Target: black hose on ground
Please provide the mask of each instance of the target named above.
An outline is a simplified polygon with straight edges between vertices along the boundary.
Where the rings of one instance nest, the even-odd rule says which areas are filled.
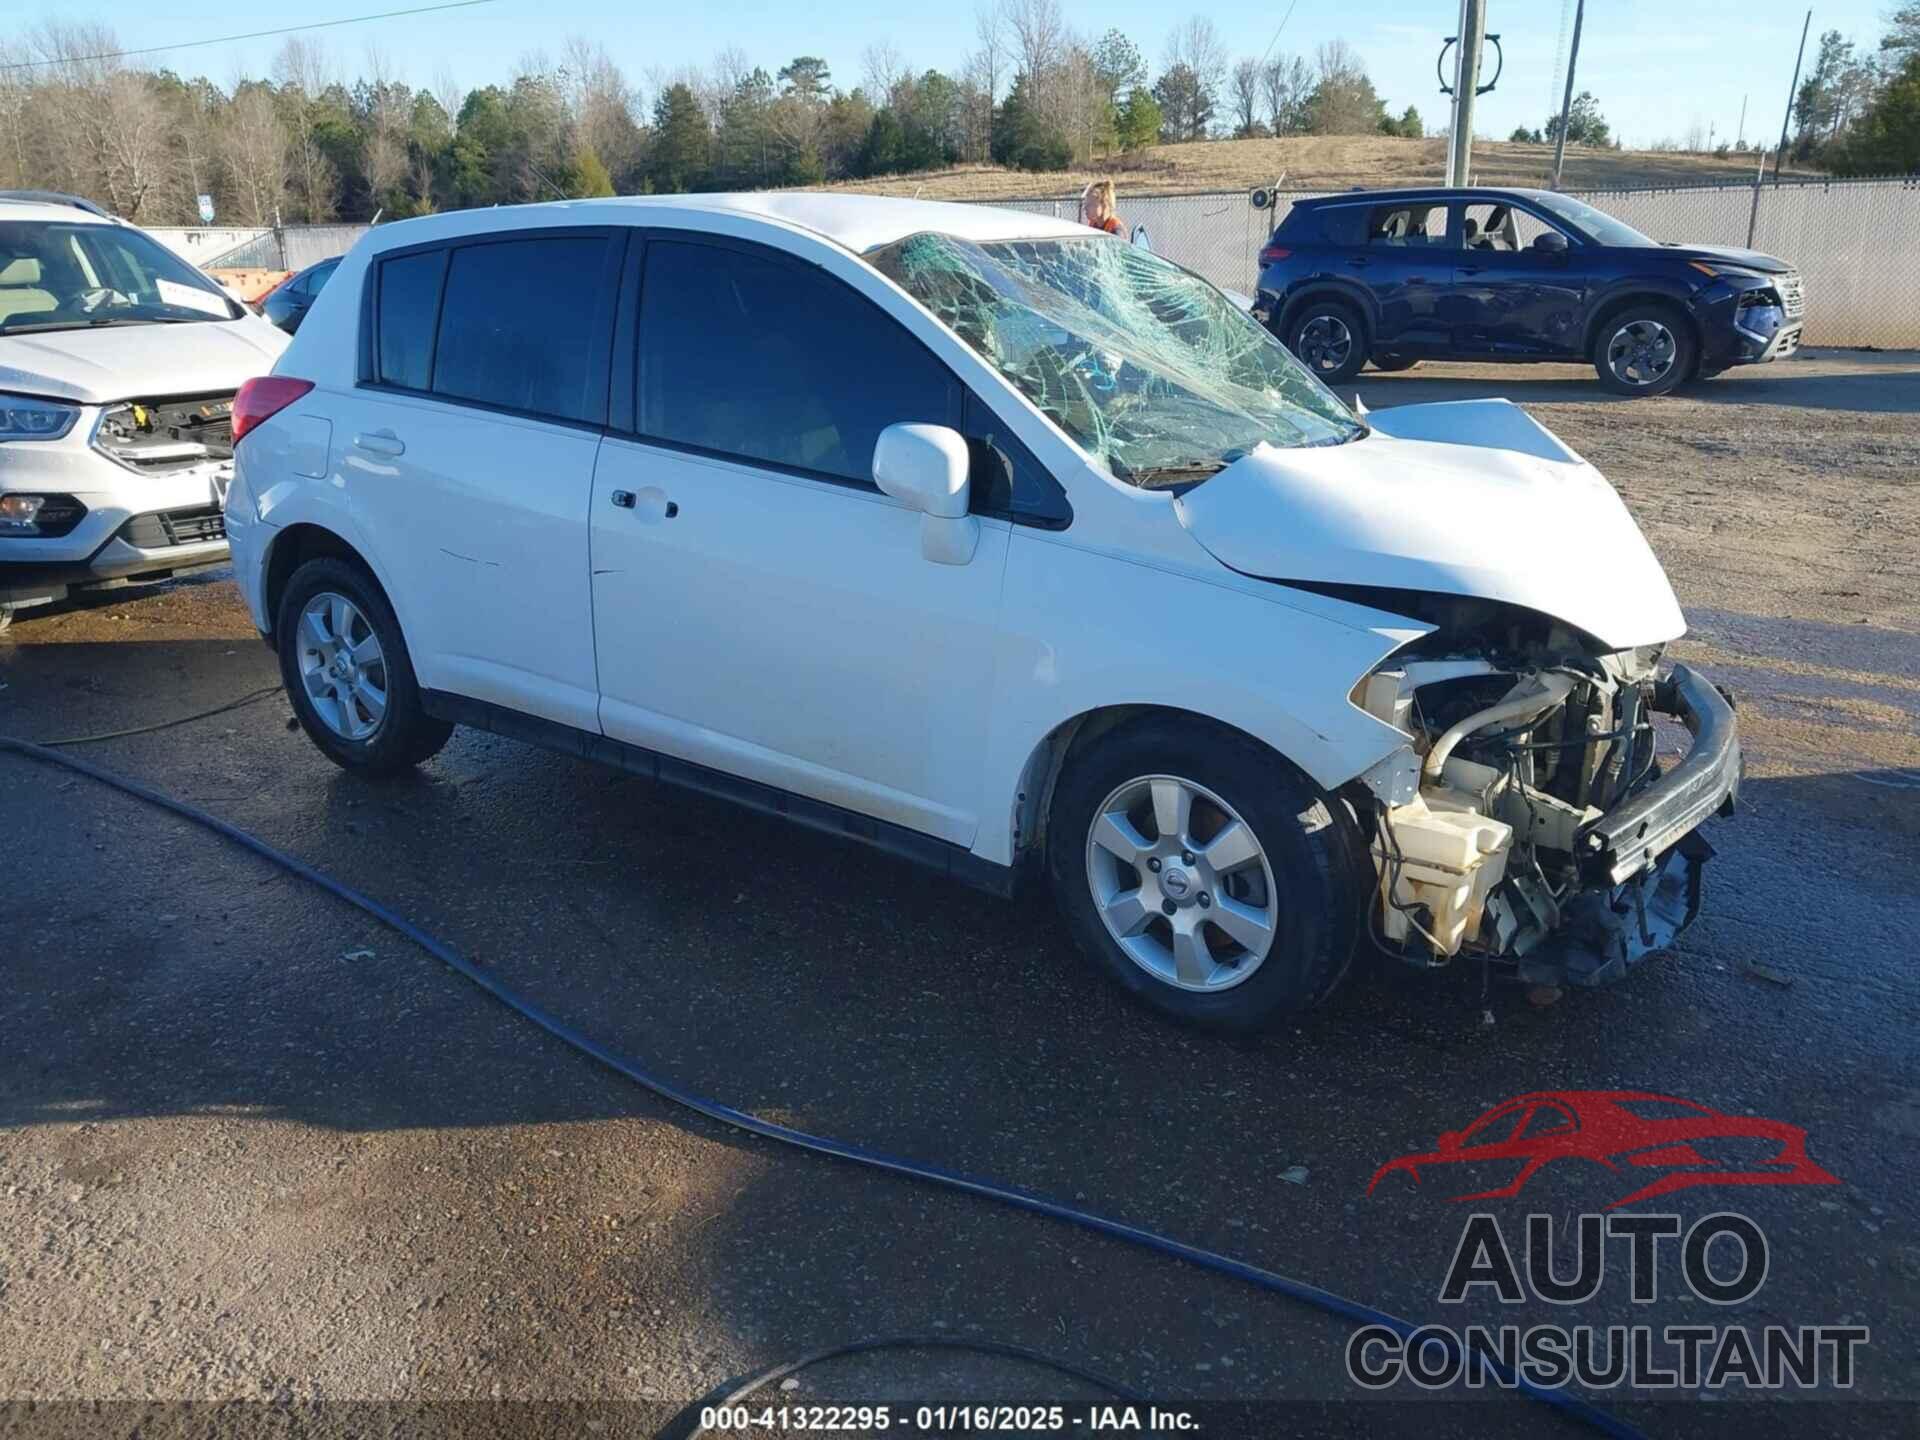
[[[529,1000],[448,945],[378,901],[225,820],[131,778],[41,744],[0,735],[0,750],[79,773],[211,830],[371,916],[554,1037],[652,1093],[717,1122],[764,1139],[980,1197],[1144,1248],[1301,1302],[1354,1324],[1384,1327],[1406,1341],[1418,1328],[1406,1320],[1292,1277],[1029,1192],[766,1120],[675,1084],[589,1036]],[[1499,1383],[1617,1440],[1646,1440],[1637,1427],[1565,1389],[1537,1386],[1490,1357],[1481,1360]],[[1476,1363],[1445,1330],[1424,1331],[1423,1340],[1448,1346],[1462,1365]]]

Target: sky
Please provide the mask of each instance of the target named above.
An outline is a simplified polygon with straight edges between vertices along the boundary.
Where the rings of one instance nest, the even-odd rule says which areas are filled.
[[[709,60],[733,44],[771,73],[797,54],[822,55],[842,89],[859,83],[864,48],[888,40],[913,67],[957,70],[974,43],[973,0],[906,6],[884,0],[701,0],[669,6],[646,0],[494,0],[472,9],[316,31],[342,70],[357,70],[369,44],[377,44],[402,79],[430,86],[443,65],[465,89],[507,78],[520,58],[543,49],[555,57],[570,33],[597,39],[652,99],[648,78]],[[1806,4],[1799,0],[1588,0],[1576,88],[1593,91],[1613,128],[1631,147],[1683,136],[1696,124],[1719,140],[1735,138],[1743,120],[1747,142],[1778,139]],[[1448,113],[1434,74],[1438,48],[1457,23],[1459,0],[1299,0],[1275,39],[1289,0],[1218,0],[1192,8],[1133,0],[1060,0],[1069,25],[1091,36],[1116,26],[1135,40],[1157,72],[1172,28],[1194,10],[1212,17],[1233,57],[1312,52],[1327,40],[1344,39],[1357,49],[1395,114],[1411,103],[1433,129]],[[235,6],[202,0],[78,0],[58,13],[109,24],[130,48],[368,13],[424,0],[302,0],[287,6]],[[1540,126],[1559,103],[1554,77],[1564,0],[1488,0],[1488,31],[1502,36],[1507,65],[1495,91],[1478,101],[1475,133],[1503,138],[1517,125]],[[261,40],[171,52],[146,61],[221,81],[265,72],[280,41]],[[1810,55],[1822,30],[1836,29],[1872,50],[1894,0],[1822,0],[1815,7]]]

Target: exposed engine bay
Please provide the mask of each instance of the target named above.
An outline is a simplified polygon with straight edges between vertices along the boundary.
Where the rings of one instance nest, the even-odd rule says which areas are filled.
[[[1660,677],[1661,645],[1600,654],[1542,616],[1514,618],[1511,608],[1441,600],[1446,624],[1366,677],[1353,693],[1359,708],[1410,736],[1410,746],[1364,777],[1372,799],[1371,852],[1377,874],[1376,940],[1415,964],[1440,965],[1460,956],[1501,963],[1532,983],[1598,984],[1669,944],[1699,911],[1701,865],[1713,852],[1694,828],[1711,813],[1730,813],[1740,774],[1730,702],[1684,665]],[[1686,725],[1693,745],[1667,770],[1658,758],[1661,720]]]
[[[184,398],[125,402],[109,407],[102,415],[94,439],[94,447],[121,465],[143,473],[165,473],[202,466],[231,464],[232,454],[232,394]]]

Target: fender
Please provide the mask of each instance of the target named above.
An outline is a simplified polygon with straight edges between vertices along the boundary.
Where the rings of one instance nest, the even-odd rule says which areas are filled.
[[[1612,314],[1627,305],[1644,301],[1656,301],[1671,305],[1681,313],[1693,328],[1695,341],[1700,340],[1700,326],[1692,304],[1694,289],[1682,280],[1661,276],[1637,275],[1616,280],[1597,290],[1590,299],[1587,318],[1583,328],[1582,355],[1590,354],[1601,327]]]
[[[1196,712],[1255,737],[1329,791],[1349,782],[1408,742],[1404,734],[1363,711],[1349,698],[1356,682],[1394,651],[1432,628],[1388,613],[1243,577],[1158,569],[1151,577],[1152,609],[1136,615],[1137,627],[1114,621],[1127,605],[1124,572],[1117,589],[1115,559],[1045,532],[1021,531],[1012,538],[1003,596],[997,694],[985,758],[975,856],[1001,865],[1014,862],[1023,780],[1060,728],[1092,712],[1133,705]]]

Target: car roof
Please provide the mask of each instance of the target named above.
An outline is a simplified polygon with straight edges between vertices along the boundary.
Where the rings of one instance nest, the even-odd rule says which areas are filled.
[[[1374,190],[1358,189],[1294,201],[1294,208],[1314,208],[1347,204],[1376,205],[1426,200],[1441,204],[1453,200],[1479,200],[1506,201],[1521,199],[1540,203],[1552,197],[1553,193],[1536,189],[1439,186]]]
[[[936,232],[980,242],[1092,235],[1085,226],[1048,215],[989,206],[865,195],[794,191],[773,191],[591,199],[451,212],[379,227],[383,249],[438,238],[522,228],[533,215],[545,219],[564,217],[576,223],[646,224],[653,215],[730,215],[756,218],[816,234],[858,254],[921,232]]]
[[[111,217],[99,212],[62,199],[30,199],[23,196],[0,193],[0,220],[15,222],[22,221],[39,221],[110,225],[120,223]]]

